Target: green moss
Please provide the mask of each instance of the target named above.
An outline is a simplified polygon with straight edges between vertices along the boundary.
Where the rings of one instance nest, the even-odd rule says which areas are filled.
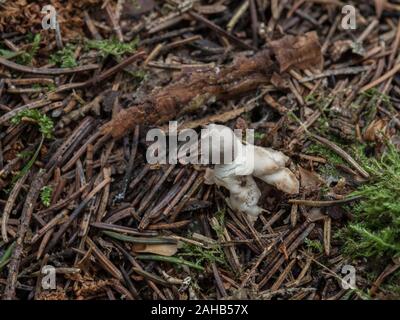
[[[98,50],[101,56],[104,58],[110,55],[118,59],[124,54],[131,53],[135,52],[139,41],[138,37],[129,43],[122,43],[115,39],[97,40],[86,40],[86,48],[91,49]]]
[[[319,166],[318,171],[322,176],[326,178],[328,177],[332,177],[336,179],[340,178],[340,173],[337,169],[335,165],[344,164],[344,160],[334,152],[325,146],[318,143],[314,143],[306,149],[305,153],[312,155],[321,157],[327,160],[327,163]]]
[[[23,168],[19,173],[14,176],[11,183],[12,185],[28,172],[31,168],[35,162],[38,157],[43,144],[45,138],[52,138],[53,134],[54,126],[52,119],[41,113],[35,109],[25,109],[13,117],[10,122],[15,125],[19,124],[23,118],[28,118],[33,121],[37,123],[39,127],[39,131],[41,132],[42,136],[40,143],[35,152],[29,161],[25,164]]]
[[[352,258],[367,258],[371,272],[378,274],[395,258],[400,257],[400,154],[393,145],[388,144],[386,151],[380,160],[371,159],[364,156],[362,162],[363,167],[371,174],[372,179],[353,193],[352,196],[360,195],[364,197],[359,202],[351,207],[354,218],[352,222],[338,233],[337,237],[344,240],[343,252],[348,256]]]
[[[15,125],[20,123],[23,118],[28,118],[36,122],[39,126],[39,131],[42,133],[45,138],[51,138],[53,134],[54,126],[53,121],[46,115],[41,113],[36,109],[25,109],[12,118],[10,122]]]
[[[49,186],[45,186],[41,189],[40,198],[42,203],[45,207],[49,207],[51,203],[52,196],[53,190],[53,188]]]
[[[9,248],[7,248],[2,256],[0,256],[0,272],[2,271],[3,267],[5,267],[10,261],[12,253],[15,247],[15,242],[12,243],[12,244],[7,247]]]
[[[40,47],[41,37],[40,33],[29,37],[28,37],[30,42],[31,40],[30,48],[27,50],[21,50],[17,52],[11,51],[7,49],[3,48],[0,48],[0,56],[6,59],[11,59],[15,58],[17,63],[25,65],[29,65],[31,64],[33,59],[36,55]]]
[[[380,100],[385,105],[389,107],[393,107],[392,106],[391,100],[389,96],[380,92],[377,88],[372,88],[360,94],[370,100],[372,100],[371,99],[375,101]]]
[[[139,84],[146,79],[148,75],[146,71],[142,69],[139,69],[134,71],[127,70],[123,70],[126,72],[131,76],[132,76],[135,83],[138,84]]]
[[[29,50],[23,52],[19,55],[17,57],[17,62],[21,64],[27,65],[31,64],[33,59],[36,55],[40,47],[41,35],[37,34],[33,36],[32,42]]]
[[[225,267],[229,267],[226,260],[225,254],[221,245],[217,244],[213,245],[208,248],[205,248],[198,246],[190,244],[184,243],[183,247],[181,248],[181,252],[177,255],[180,257],[191,258],[196,265],[203,267],[207,264],[211,263],[215,263]]]
[[[214,216],[217,220],[217,223],[213,223],[212,226],[213,230],[216,232],[218,239],[221,239],[223,237],[223,233],[225,220],[225,210],[219,210],[221,211],[217,211]]]
[[[75,46],[71,44],[67,44],[63,49],[58,51],[50,56],[50,62],[57,65],[58,66],[64,68],[72,68],[77,66],[78,64],[76,60],[74,55],[75,51]]]
[[[306,150],[307,154],[319,156],[324,158],[330,163],[334,165],[340,164],[344,164],[344,160],[338,155],[330,149],[325,146],[318,143],[314,143],[309,146]]]
[[[198,246],[192,244],[184,243],[178,256],[185,257],[189,257],[194,260],[194,263],[200,266],[204,266],[210,263],[215,263],[224,267],[229,268],[223,248],[217,241],[213,244],[205,248]],[[220,210],[215,213],[211,226],[217,235],[217,236],[220,241],[223,237],[225,215],[225,210]]]
[[[314,104],[318,102],[318,98],[316,94],[314,93],[312,94],[310,94],[305,97],[305,102],[308,104]]]
[[[400,271],[398,271],[395,273],[387,279],[386,283],[385,283],[380,287],[380,291],[384,294],[394,298],[399,299],[400,295]]]
[[[318,240],[311,240],[307,238],[305,240],[305,244],[307,248],[317,253],[322,253],[323,251],[323,247],[322,243]]]

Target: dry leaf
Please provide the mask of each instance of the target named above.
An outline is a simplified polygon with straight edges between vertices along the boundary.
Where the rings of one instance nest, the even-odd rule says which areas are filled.
[[[333,61],[337,61],[338,60],[346,53],[350,52],[355,55],[362,57],[366,56],[366,51],[361,42],[359,42],[348,40],[339,41],[341,40],[335,42],[332,46],[332,48],[331,52]]]
[[[316,68],[322,70],[323,66],[323,57],[320,44],[317,33],[313,31],[307,33],[303,36],[294,36],[290,35],[286,36],[281,39],[271,42],[270,45],[279,63],[281,72],[285,71],[292,67],[296,67],[301,69]]]
[[[288,77],[287,77],[286,78],[284,73],[284,75],[277,74],[279,73],[274,72],[271,78],[271,83],[277,88],[284,91],[285,90],[291,91],[290,90],[290,85]],[[287,74],[286,75],[287,76]]]
[[[325,184],[323,180],[319,175],[314,172],[309,171],[299,166],[299,170],[301,183],[302,188],[304,188],[308,190],[313,190],[318,189],[321,185]]]
[[[379,140],[384,136],[387,126],[386,121],[382,119],[377,119],[379,120],[373,120],[367,128],[363,136],[363,137],[365,141],[376,142],[374,141]]]
[[[322,208],[312,208],[312,209],[308,211],[307,218],[308,221],[313,222],[324,220],[326,219],[326,214],[323,213],[321,209]]]
[[[136,253],[151,253],[160,255],[165,256],[172,256],[176,254],[178,248],[178,244],[135,244],[133,245],[132,246],[132,250]]]
[[[330,47],[330,55],[333,61],[338,61],[343,55],[351,50],[353,46],[353,41],[351,40],[337,40],[339,41],[335,41]]]

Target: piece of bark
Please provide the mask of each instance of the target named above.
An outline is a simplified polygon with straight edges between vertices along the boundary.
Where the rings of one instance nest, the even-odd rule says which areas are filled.
[[[320,44],[317,33],[313,31],[307,33],[302,36],[294,36],[290,35],[286,36],[281,39],[270,42],[270,46],[274,53],[279,64],[281,73],[289,69],[294,67],[302,69],[313,68],[322,69],[323,65],[323,57]]]
[[[183,72],[177,80],[163,88],[154,89],[142,103],[122,110],[109,122],[104,125],[101,130],[103,134],[109,134],[116,139],[120,138],[136,125],[159,125],[174,119],[187,112],[193,111],[210,102],[230,99],[253,90],[261,85],[271,83],[271,77],[276,69],[276,63],[272,60],[270,50],[266,49],[259,52],[252,57],[239,57],[231,65],[224,67],[218,67],[202,71],[196,70],[187,73]],[[270,44],[280,66],[281,72],[293,67],[304,69],[319,66],[322,70],[323,60],[320,44],[316,32],[311,32],[301,36],[287,36]]]
[[[366,52],[361,43],[358,43],[352,40],[337,40],[331,45],[329,51],[331,60],[335,62],[340,60],[346,53],[350,52],[361,57],[365,55]]]
[[[255,89],[260,85],[269,83],[274,65],[271,59],[269,50],[264,50],[251,57],[241,57],[237,59],[229,66],[222,68],[217,67],[211,70],[199,72],[195,71],[186,74],[182,73],[178,80],[163,88],[155,89],[143,103],[120,111],[113,119],[102,127],[102,133],[107,134],[111,134],[113,138],[119,138],[123,136],[132,128],[137,124],[152,125],[158,125],[173,119],[182,114],[188,112],[195,110],[208,102],[228,99],[248,92]]]

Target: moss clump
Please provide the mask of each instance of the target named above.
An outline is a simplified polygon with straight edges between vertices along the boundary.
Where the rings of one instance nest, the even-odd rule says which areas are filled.
[[[26,109],[21,111],[16,115],[12,118],[10,122],[15,125],[19,124],[22,120],[24,118],[30,119],[31,120],[37,123],[39,127],[39,130],[42,134],[44,138],[50,138],[53,136],[54,124],[51,118],[50,118],[46,115],[41,113],[36,109]]]
[[[35,109],[26,109],[21,111],[9,121],[14,125],[20,124],[23,119],[28,119],[34,122],[39,126],[39,130],[42,136],[40,143],[35,152],[31,158],[19,173],[13,177],[12,181],[12,185],[24,175],[28,172],[35,162],[38,157],[44,141],[46,138],[49,139],[53,137],[54,124],[51,118]]]
[[[365,184],[352,194],[354,197],[358,195],[364,197],[351,208],[354,215],[353,221],[344,229],[339,232],[338,237],[345,240],[343,249],[345,254],[353,258],[367,258],[370,264],[372,270],[378,273],[392,261],[392,259],[400,257],[400,154],[393,145],[388,144],[386,152],[383,155],[380,160],[364,158],[363,165],[372,177],[371,181]]]
[[[325,178],[333,177],[335,179],[339,179],[341,175],[336,166],[341,164],[345,164],[344,160],[341,157],[331,150],[323,145],[316,143],[309,146],[305,152],[308,154],[318,156],[323,158],[327,160],[326,164],[319,166],[318,172]]]
[[[63,68],[72,68],[77,66],[78,64],[76,60],[74,55],[75,53],[75,46],[71,44],[67,44],[63,49],[58,51],[50,56],[50,62],[55,64]]]
[[[53,192],[53,188],[49,186],[45,186],[41,189],[40,198],[42,203],[45,207],[49,207],[51,203],[51,200]]]
[[[185,243],[182,248],[182,252],[178,254],[178,256],[186,259],[190,258],[197,265],[203,267],[209,263],[215,263],[224,267],[228,266],[224,252],[221,245],[217,244],[213,245],[208,248],[204,248],[199,246],[194,245]]]
[[[88,40],[86,43],[86,49],[91,49],[98,50],[101,56],[104,58],[110,55],[117,59],[120,59],[122,55],[135,52],[139,41],[138,37],[129,43],[122,43],[115,39],[99,40]]]
[[[215,263],[224,267],[229,268],[229,267],[224,250],[221,244],[217,241],[213,244],[209,244],[207,248],[191,244],[185,243],[181,249],[180,257],[189,257],[193,259],[195,264],[203,267],[209,263]],[[225,210],[220,210],[215,213],[213,220],[211,224],[212,228],[217,235],[220,242],[223,237],[225,214]]]
[[[15,58],[17,63],[25,65],[29,65],[33,62],[32,61],[38,52],[38,51],[40,47],[41,37],[40,33],[35,35],[30,35],[29,39],[31,42],[28,50],[21,50],[17,52],[11,51],[7,49],[3,48],[5,47],[0,48],[0,56],[6,59],[11,59]]]
[[[306,247],[312,251],[318,253],[318,254],[323,252],[323,247],[322,243],[318,240],[311,240],[307,238],[306,238],[304,242],[305,242]]]
[[[316,143],[311,145],[307,148],[306,153],[312,155],[316,155],[325,158],[329,163],[333,165],[344,164],[344,160],[338,155],[330,149],[318,143]]]

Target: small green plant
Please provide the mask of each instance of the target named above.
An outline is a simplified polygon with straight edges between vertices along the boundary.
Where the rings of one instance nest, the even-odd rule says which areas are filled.
[[[330,149],[323,145],[318,143],[313,143],[307,148],[306,153],[312,155],[316,155],[324,158],[331,164],[336,165],[340,164],[344,164],[344,160],[338,155]]]
[[[220,210],[216,212],[214,216],[216,219],[216,223],[212,223],[212,225],[211,225],[214,231],[216,232],[218,239],[221,239],[223,235],[223,229],[225,218],[225,210]]]
[[[254,139],[256,140],[260,140],[264,138],[265,137],[265,133],[255,132],[254,135]]]
[[[310,94],[305,97],[305,102],[309,104],[314,104],[318,102],[318,98],[316,94],[314,93]]]
[[[55,91],[57,87],[56,86],[54,83],[51,83],[47,85],[46,88],[48,92],[50,92]]]
[[[139,69],[134,71],[126,70],[125,71],[131,76],[132,76],[136,84],[139,84],[146,79],[147,75],[148,75],[146,71],[142,69]]]
[[[24,160],[30,159],[34,153],[31,151],[23,151],[19,153],[18,152],[17,157],[18,157]]]
[[[0,48],[0,57],[2,57],[6,59],[11,59],[21,54],[18,52],[11,51],[6,49]]]
[[[317,253],[322,253],[323,251],[323,247],[322,243],[318,240],[311,240],[307,238],[305,240],[305,244],[307,248]]]
[[[35,34],[37,35],[31,37],[32,42],[28,51],[23,50],[16,52],[12,51],[2,48],[0,48],[0,56],[6,59],[11,59],[16,58],[16,61],[21,64],[26,65],[27,65],[31,64],[33,59],[36,55],[40,47],[41,38],[41,34]]]
[[[75,46],[71,44],[67,44],[63,49],[58,51],[50,56],[50,62],[55,64],[63,68],[72,68],[77,66],[78,64],[75,58],[74,54],[75,50]]]
[[[52,120],[46,115],[41,113],[36,109],[25,109],[20,112],[15,116],[11,119],[11,123],[15,125],[19,124],[22,120],[24,118],[30,119],[31,120],[35,122],[39,125],[39,130],[43,135],[46,138],[51,138],[53,133],[54,125]]]
[[[318,143],[314,143],[307,148],[305,152],[308,154],[322,157],[327,160],[327,163],[319,167],[318,171],[322,176],[326,178],[328,177],[332,177],[336,179],[340,178],[340,173],[336,167],[338,165],[344,164],[344,160],[334,152],[330,149]]]
[[[392,144],[388,144],[386,151],[379,160],[367,158],[365,155],[361,157],[363,166],[373,177],[370,181],[362,186],[351,195],[354,196],[362,196],[361,200],[351,208],[354,218],[352,222],[338,233],[337,237],[344,240],[344,253],[353,258],[367,258],[370,263],[372,271],[378,273],[381,268],[386,266],[392,259],[400,256],[400,154]]]
[[[115,39],[99,40],[87,40],[86,45],[86,49],[91,49],[98,50],[103,58],[105,58],[110,55],[116,58],[116,59],[120,59],[122,55],[136,51],[136,49],[139,41],[138,37],[129,43],[122,43]]]
[[[33,36],[32,43],[29,50],[27,51],[22,52],[21,54],[17,56],[17,61],[22,64],[26,65],[30,65],[31,64],[33,59],[36,55],[40,47],[41,38],[41,34],[37,34]]]
[[[214,262],[215,263],[227,267],[227,264],[225,254],[221,246],[218,244],[213,245],[209,248],[205,248],[198,246],[190,244],[185,243],[181,249],[183,251],[177,255],[180,257],[189,257],[193,259],[195,264],[204,268],[205,264]]]
[[[52,138],[53,134],[54,126],[53,121],[47,116],[41,113],[35,109],[26,109],[21,111],[10,120],[11,123],[15,125],[19,124],[24,118],[28,119],[37,123],[39,127],[39,131],[41,132],[42,136],[38,147],[32,157],[19,173],[12,178],[12,185],[17,181],[29,171],[35,162],[39,154],[43,144],[45,138]]]
[[[333,101],[333,97],[331,96],[321,96],[314,93],[312,94],[310,94],[305,97],[305,102],[309,105],[315,105],[321,112],[325,112],[332,102]]]
[[[225,267],[229,268],[223,248],[218,242],[216,242],[207,248],[191,244],[185,243],[184,242],[181,252],[179,256],[185,257],[190,257],[194,259],[196,265],[203,266],[207,263],[215,263]],[[211,226],[217,235],[218,239],[221,240],[223,236],[223,229],[225,217],[225,210],[220,210],[215,213]]]
[[[13,243],[9,245],[2,256],[0,256],[0,273],[4,267],[8,264],[11,258],[12,253],[15,247],[15,242],[13,242]]]
[[[44,186],[41,190],[40,194],[40,198],[42,203],[45,207],[49,207],[50,206],[53,192],[53,188],[49,186]]]
[[[391,100],[389,96],[380,92],[377,88],[372,88],[360,94],[363,96],[369,99],[380,100],[387,106],[392,106]]]

